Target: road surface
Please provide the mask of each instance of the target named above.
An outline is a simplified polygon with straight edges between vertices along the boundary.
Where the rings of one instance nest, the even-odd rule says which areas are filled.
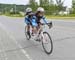
[[[68,21],[63,21],[61,20],[57,21],[53,20],[53,27],[50,31],[47,27],[46,29],[50,34],[52,38],[53,42],[53,53],[51,55],[47,55],[43,50],[41,43],[40,43],[33,41],[29,40],[31,41],[27,41],[24,34],[24,18],[12,18],[4,16],[0,16],[0,60],[75,60],[75,21],[70,21],[72,20]]]

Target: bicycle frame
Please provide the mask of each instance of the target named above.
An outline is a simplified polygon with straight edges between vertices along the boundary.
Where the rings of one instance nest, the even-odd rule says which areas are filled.
[[[39,29],[35,35],[35,36],[32,37],[32,39],[37,40],[35,39],[40,39],[40,41],[42,36],[44,39],[43,33],[43,31],[44,33],[43,28],[45,28],[45,25],[41,25],[40,29]],[[36,29],[37,29],[37,28],[36,27]],[[39,33],[40,33],[40,34],[39,35]]]

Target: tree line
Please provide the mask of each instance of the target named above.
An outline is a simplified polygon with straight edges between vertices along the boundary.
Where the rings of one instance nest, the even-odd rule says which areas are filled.
[[[65,0],[64,1],[60,0],[55,0],[56,2],[56,3],[55,5],[53,0],[39,0],[39,4],[34,0],[29,0],[29,4],[30,6],[33,10],[34,11],[35,11],[37,7],[41,6],[42,7],[46,10],[46,14],[55,14],[53,13],[58,14],[59,11],[65,11],[66,9],[67,8],[63,6],[63,4]]]
[[[33,9],[34,13],[38,7],[43,7],[44,8],[47,15],[54,15],[52,14],[59,15],[57,14],[61,11],[65,11],[66,10],[66,6],[63,6],[65,0],[55,0],[56,1],[56,5],[54,2],[54,0],[43,0],[39,0],[39,4],[35,1],[37,0],[29,0],[29,4],[25,5],[21,5],[11,4],[0,4],[0,12],[7,13],[7,12],[14,13],[19,13],[20,11],[25,12],[25,10],[27,7],[31,7]],[[72,3],[72,7],[70,12],[73,14],[75,14],[75,4],[74,0],[72,0],[73,2]]]
[[[29,5],[22,5],[10,4],[0,4],[0,12],[5,13],[11,13],[16,14],[14,13],[19,14],[20,11],[24,12],[25,10],[28,6]]]

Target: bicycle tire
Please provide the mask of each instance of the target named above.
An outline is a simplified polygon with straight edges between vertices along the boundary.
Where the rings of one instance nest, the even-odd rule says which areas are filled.
[[[29,40],[30,39],[28,34],[27,33],[27,26],[25,26],[25,35],[27,40]]]
[[[46,34],[48,35],[50,42],[51,46],[50,49],[51,47],[50,51],[47,51],[44,45],[44,42],[42,40],[42,45],[44,50],[47,54],[51,54],[53,50],[53,43],[50,35],[48,34],[50,33],[44,32],[43,31],[43,35]]]

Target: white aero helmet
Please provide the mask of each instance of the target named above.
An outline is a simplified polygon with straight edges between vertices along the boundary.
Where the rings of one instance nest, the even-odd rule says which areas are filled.
[[[26,13],[31,12],[32,12],[32,8],[27,8],[26,11]]]
[[[37,13],[38,11],[43,12],[45,11],[44,8],[40,7],[37,9]]]

